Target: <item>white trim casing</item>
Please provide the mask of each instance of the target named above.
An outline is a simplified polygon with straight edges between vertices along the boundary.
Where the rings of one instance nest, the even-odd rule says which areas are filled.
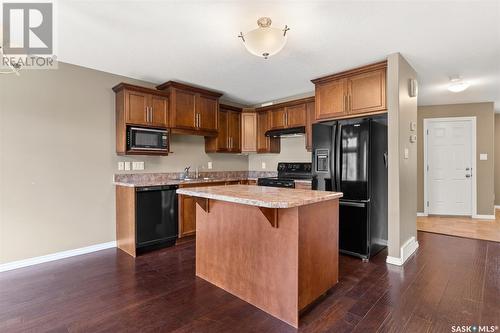
[[[404,264],[409,257],[413,255],[419,246],[418,241],[416,241],[415,237],[411,237],[411,238],[407,240],[403,246],[401,246],[400,253],[400,257],[395,257],[387,256],[386,261],[389,264],[400,266],[404,265]]]
[[[477,215],[473,215],[472,218],[476,219],[480,219],[495,220],[495,215],[487,215],[475,214]]]
[[[477,138],[476,133],[476,117],[475,116],[471,117],[458,117],[436,118],[427,118],[423,119],[424,127],[423,138],[424,136],[424,161],[423,165],[424,175],[424,213],[426,217],[428,213],[427,200],[428,202],[428,189],[427,182],[428,178],[427,163],[428,158],[427,149],[427,137],[426,133],[430,122],[457,121],[471,121],[472,126],[472,133],[471,137],[472,141],[471,149],[472,161],[472,193],[471,197],[472,205],[472,216],[477,216],[477,162],[476,149],[477,151],[476,142]]]
[[[89,253],[116,247],[116,241],[112,241],[110,242],[97,244],[85,247],[64,251],[36,257],[0,264],[0,272],[3,272],[20,268],[48,262],[66,258]]]
[[[417,217],[424,217],[428,216],[428,214],[424,212],[417,212]]]

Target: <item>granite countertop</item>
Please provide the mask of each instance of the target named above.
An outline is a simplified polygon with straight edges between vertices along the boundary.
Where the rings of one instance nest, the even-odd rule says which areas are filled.
[[[311,190],[268,187],[252,185],[230,185],[228,186],[218,186],[202,187],[182,188],[177,190],[178,195],[179,194],[230,202],[254,206],[269,208],[289,208],[311,204],[318,202],[342,198],[343,194],[338,192],[315,191]]]
[[[147,179],[124,181],[114,181],[113,184],[118,186],[135,187],[161,186],[166,185],[174,185],[191,184],[212,183],[221,182],[240,181],[246,179],[240,178],[199,178],[197,179],[182,180],[178,179],[160,179],[162,180],[154,179]]]

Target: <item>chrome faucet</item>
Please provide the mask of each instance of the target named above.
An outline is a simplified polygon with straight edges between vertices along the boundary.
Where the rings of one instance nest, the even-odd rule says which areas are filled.
[[[191,167],[192,166],[188,166],[184,168],[184,172],[183,177],[185,179],[189,178],[189,171]]]

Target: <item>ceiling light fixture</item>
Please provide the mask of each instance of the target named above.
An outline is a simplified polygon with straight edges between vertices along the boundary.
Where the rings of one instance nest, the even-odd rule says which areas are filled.
[[[254,55],[267,59],[271,56],[276,54],[282,50],[286,43],[287,39],[287,32],[290,30],[286,24],[284,29],[272,28],[271,25],[272,22],[270,18],[266,17],[262,17],[257,20],[258,28],[250,31],[245,34],[241,32],[237,37],[241,38],[247,50]]]
[[[461,92],[467,89],[470,85],[470,83],[465,81],[460,77],[451,77],[450,80],[450,82],[448,86],[448,90],[455,93]]]

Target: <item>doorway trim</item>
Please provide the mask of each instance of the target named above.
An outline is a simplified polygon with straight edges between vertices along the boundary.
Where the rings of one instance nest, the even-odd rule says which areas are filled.
[[[476,150],[476,116],[471,117],[454,117],[432,118],[423,118],[424,126],[423,132],[424,140],[424,159],[423,163],[424,179],[424,215],[428,216],[428,208],[427,204],[428,198],[428,172],[427,168],[428,154],[428,137],[427,132],[429,124],[435,122],[447,122],[466,121],[470,121],[472,134],[471,133],[472,143],[471,151],[472,161],[472,193],[471,198],[472,216],[473,218],[477,217],[477,183]]]

